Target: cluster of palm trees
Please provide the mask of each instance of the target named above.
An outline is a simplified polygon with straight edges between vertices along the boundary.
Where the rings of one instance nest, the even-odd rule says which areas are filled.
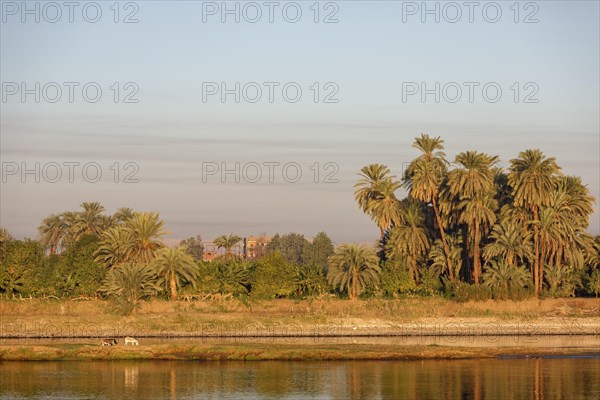
[[[451,282],[463,281],[478,284],[483,281],[507,280],[515,285],[527,284],[522,273],[527,270],[536,294],[540,295],[543,289],[552,285],[545,276],[545,271],[567,271],[580,270],[597,262],[598,246],[593,236],[587,233],[588,220],[593,211],[594,199],[579,177],[563,175],[554,158],[545,156],[540,150],[526,150],[510,161],[507,173],[499,166],[499,157],[475,151],[465,151],[457,155],[452,169],[444,151],[443,140],[423,134],[415,140],[413,147],[420,151],[420,155],[409,164],[399,181],[386,165],[374,164],[362,167],[355,192],[355,198],[361,210],[373,219],[381,231],[382,258],[406,265],[417,285],[424,270],[437,267]],[[408,197],[401,200],[396,197],[396,191],[402,187],[408,191]]]
[[[99,237],[100,241],[94,260],[109,270],[102,290],[109,295],[122,296],[130,304],[135,304],[138,300],[154,290],[161,290],[163,282],[172,299],[177,299],[177,291],[182,279],[190,280],[194,278],[197,268],[195,263],[184,247],[174,248],[167,248],[161,238],[167,233],[164,229],[164,223],[156,212],[136,212],[126,207],[118,209],[114,215],[104,215],[105,209],[99,202],[83,202],[79,212],[66,212],[45,218],[39,228],[42,246],[52,255],[60,252],[86,235],[93,235]]]

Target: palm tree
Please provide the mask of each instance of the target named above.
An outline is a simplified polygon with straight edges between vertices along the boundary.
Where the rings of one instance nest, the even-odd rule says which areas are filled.
[[[431,204],[433,208],[441,239],[446,259],[447,266],[451,282],[455,279],[454,271],[451,265],[450,250],[449,250],[438,204],[439,189],[443,179],[447,172],[448,163],[445,157],[443,142],[439,137],[431,139],[428,135],[422,134],[420,138],[416,138],[413,147],[423,152],[419,157],[411,162],[404,175],[403,180],[403,184],[409,191],[409,196],[414,199],[419,200],[427,204]]]
[[[492,241],[484,247],[483,256],[488,261],[494,258],[499,258],[505,260],[511,266],[516,266],[517,260],[523,263],[525,259],[530,259],[532,250],[531,241],[531,232],[525,233],[515,224],[507,220],[504,220],[494,226],[489,237]]]
[[[101,234],[103,226],[105,225],[103,213],[106,209],[98,202],[85,202],[80,205],[83,209],[83,212],[78,213],[75,224],[75,229],[77,233],[77,239],[83,235],[88,235],[90,234],[99,236]]]
[[[548,206],[550,202],[552,192],[556,189],[555,179],[556,175],[560,173],[560,168],[553,157],[547,157],[538,149],[529,149],[520,153],[518,158],[511,160],[510,172],[508,177],[509,183],[513,190],[514,205],[517,207],[523,207],[529,210],[533,214],[534,242],[533,250],[534,256],[534,284],[538,297],[541,293],[543,281],[543,265],[540,265],[539,228],[540,216],[539,218],[540,207]]]
[[[524,287],[527,283],[529,279],[528,273],[524,266],[519,267],[510,265],[506,260],[502,259],[498,261],[494,260],[490,261],[483,276],[484,280],[484,285],[494,290],[502,290],[506,292],[515,288]]]
[[[155,270],[151,265],[143,264],[125,263],[109,271],[99,291],[109,296],[116,298],[116,300],[126,307],[128,312],[131,312],[138,304],[141,299],[151,296],[162,290],[157,283],[157,276]]]
[[[335,287],[339,287],[340,291],[346,290],[350,299],[354,299],[361,294],[365,287],[379,282],[381,270],[379,266],[379,260],[374,249],[362,245],[354,244],[343,244],[329,259],[329,267],[327,277],[330,284]]]
[[[372,164],[362,168],[359,174],[361,178],[355,185],[355,198],[361,210],[370,216],[377,224],[381,232],[381,238],[383,239],[386,231],[393,223],[397,222],[399,215],[398,201],[394,192],[402,186],[394,180],[395,176],[391,176],[389,168],[387,166],[379,164]]]
[[[184,279],[190,282],[194,282],[198,273],[198,267],[191,256],[187,252],[183,246],[178,248],[165,248],[159,251],[153,262],[153,265],[157,272],[169,285],[170,296],[171,300],[177,300],[177,292],[178,286],[181,286],[181,281]]]
[[[447,241],[451,263],[451,264],[454,269],[454,276],[458,276],[462,267],[462,240],[460,236],[456,234],[453,235],[447,235]],[[440,239],[436,239],[430,247],[427,259],[433,269],[438,269],[443,272],[447,270],[448,265],[446,260],[446,256],[443,245]]]
[[[370,201],[374,199],[379,194],[378,186],[380,183],[394,177],[389,175],[390,171],[387,166],[379,164],[372,164],[362,168],[359,174],[361,178],[354,186],[356,188],[354,193],[356,201],[363,212],[368,213],[370,206]]]
[[[131,247],[129,251],[128,258],[131,262],[148,263],[154,259],[156,252],[164,246],[161,237],[168,233],[164,229],[164,221],[159,219],[159,214],[154,212],[147,212],[141,213],[137,212],[128,222],[126,226],[130,230],[131,238]]]
[[[132,242],[131,231],[124,226],[117,226],[108,229],[102,233],[100,243],[95,255],[95,261],[108,268],[111,268],[127,261],[131,251]]]
[[[389,255],[389,258],[398,257],[407,260],[408,265],[416,285],[419,285],[419,272],[417,262],[425,256],[429,250],[430,240],[426,229],[424,225],[425,219],[420,204],[414,201],[404,201],[402,205],[402,222],[391,229],[390,239],[386,245],[386,251]]]
[[[482,236],[481,231],[493,225],[496,219],[495,212],[498,203],[493,196],[495,172],[494,166],[498,161],[498,157],[474,151],[461,152],[456,157],[456,163],[460,166],[448,173],[448,192],[459,202],[457,208],[460,214],[459,222],[467,225],[473,251],[473,274],[475,283],[479,284],[481,273],[480,241]]]
[[[484,197],[471,199],[466,199],[461,202],[458,207],[461,211],[460,222],[466,224],[469,228],[469,235],[472,243],[473,259],[473,275],[475,283],[479,284],[482,271],[481,263],[480,244],[482,233],[486,235],[489,228],[495,223],[496,217],[495,211],[497,208],[497,202],[490,194]]]
[[[223,235],[218,237],[214,240],[214,244],[220,249],[221,248],[225,249],[226,252],[223,258],[228,259],[233,258],[232,249],[236,244],[243,239],[239,236],[230,234],[228,235]]]
[[[133,218],[135,213],[134,210],[128,207],[120,207],[113,215],[114,220],[118,223],[125,223],[131,219],[132,218]]]
[[[41,243],[44,249],[47,249],[51,255],[56,254],[67,232],[67,227],[61,216],[53,214],[43,220],[41,225],[38,228],[41,238]]]
[[[369,209],[370,215],[380,229],[382,240],[385,236],[385,232],[387,231],[393,226],[398,224],[401,217],[400,204],[394,192],[401,187],[401,183],[388,179],[379,183],[378,187],[378,191],[374,199],[369,202]]]
[[[74,243],[78,240],[79,236],[78,228],[77,224],[79,219],[79,212],[68,211],[61,214],[62,221],[64,222],[65,228],[65,232],[62,239],[61,244],[61,248],[64,248]]]

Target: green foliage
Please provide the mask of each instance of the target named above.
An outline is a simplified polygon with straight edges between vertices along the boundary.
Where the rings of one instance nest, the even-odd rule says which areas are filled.
[[[402,263],[390,261],[387,261],[382,268],[380,285],[379,286],[382,293],[385,297],[396,297],[403,294],[414,293],[417,291],[417,286],[412,276],[406,263]]]
[[[43,251],[38,242],[29,240],[13,240],[5,243],[0,260],[0,290],[10,295],[14,293],[31,293],[32,288],[31,286],[33,273],[41,267],[43,263]]]
[[[598,268],[594,268],[596,269],[593,269],[589,277],[588,282],[589,291],[597,297],[599,296],[600,292],[600,269]]]
[[[143,213],[135,213],[121,224],[109,228],[103,231],[99,248],[96,254],[96,261],[108,268],[127,262],[132,263],[148,263],[152,261],[160,249],[164,247],[161,237],[167,233],[164,229],[164,221],[160,220],[158,213],[148,212]]]
[[[202,243],[202,239],[200,235],[199,235],[180,241],[179,245],[185,247],[187,253],[192,256],[195,261],[202,261],[203,257],[204,247]]]
[[[99,238],[95,235],[84,235],[64,252],[61,256],[61,262],[58,266],[59,275],[56,284],[57,292],[64,296],[93,296],[101,284],[106,274],[105,268],[95,261],[95,254],[99,245]]]
[[[298,267],[290,262],[282,255],[277,252],[268,254],[264,257],[256,261],[251,277],[251,296],[262,299],[269,299],[285,297],[290,297],[297,291],[298,275]]]
[[[419,289],[422,294],[429,295],[433,295],[440,292],[442,288],[441,273],[441,268],[433,266],[428,267],[420,269],[420,282]]]
[[[463,264],[462,253],[462,241],[459,235],[450,235],[446,237],[449,250],[449,254],[452,267],[454,270],[454,276],[459,276]],[[428,256],[428,261],[431,267],[439,268],[444,273],[448,272],[445,252],[443,248],[443,244],[441,240],[437,239],[430,248]]]
[[[242,239],[239,235],[228,234],[230,235],[223,235],[214,239],[214,243],[219,249],[221,248],[225,249],[226,252],[224,256],[224,260],[230,260],[239,255],[233,255],[232,250]]]
[[[225,294],[232,293],[234,296],[247,295],[250,279],[250,264],[242,261],[232,261],[228,262],[220,261],[214,261],[212,262],[200,262],[198,268],[198,277],[196,280],[196,290],[201,293],[216,294],[216,293]]]
[[[521,266],[519,267],[508,264],[508,262],[502,259],[501,261],[491,260],[487,266],[483,275],[484,282],[484,286],[489,289],[495,298],[513,298],[521,296],[523,293],[520,289],[531,286],[531,276],[525,267]]]
[[[483,285],[472,285],[461,281],[451,282],[448,280],[444,280],[445,290],[450,296],[450,297],[459,302],[474,301],[479,301],[491,299],[493,295],[491,289]]]
[[[306,266],[316,265],[320,267],[322,271],[327,272],[328,264],[328,258],[334,253],[334,247],[332,241],[325,232],[319,232],[313,239],[312,243],[305,243],[304,245],[301,265],[308,265]]]
[[[99,291],[104,294],[115,300],[122,313],[129,314],[138,306],[140,300],[147,298],[156,294],[162,290],[158,282],[158,277],[155,270],[151,265],[126,263],[118,266],[109,271]]]
[[[297,286],[299,291],[306,296],[317,296],[329,291],[330,287],[325,277],[325,271],[320,265],[314,264],[310,264],[306,265],[302,265],[298,267],[298,271]]]
[[[328,282],[333,286],[339,289],[340,292],[346,292],[349,298],[353,299],[357,297],[368,287],[376,286],[380,281],[381,268],[379,266],[379,258],[376,254],[375,250],[364,245],[352,244],[344,244],[338,248],[334,254],[329,258],[329,268],[327,276]]]
[[[576,289],[578,289],[582,284],[582,276],[581,272],[573,268],[567,267],[566,266],[550,265],[545,268],[545,278],[547,285],[547,292],[550,297],[574,297]]]
[[[298,265],[304,264],[306,260],[303,258],[311,251],[307,250],[311,243],[302,235],[297,233],[291,233],[281,236],[277,233],[266,246],[266,253],[278,253],[290,263]]]
[[[197,276],[197,266],[193,259],[185,250],[185,248],[180,247],[178,248],[165,248],[160,250],[152,263],[152,266],[160,278],[159,284],[164,284],[166,289],[170,292],[171,300],[176,300],[178,296],[177,291],[181,287],[183,282],[194,282]]]

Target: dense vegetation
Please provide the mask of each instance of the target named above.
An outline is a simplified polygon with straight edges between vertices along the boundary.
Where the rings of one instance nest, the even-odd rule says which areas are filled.
[[[373,219],[381,231],[380,248],[383,281],[381,285],[385,292],[392,295],[408,291],[435,292],[441,289],[458,297],[517,297],[529,295],[571,296],[598,293],[600,289],[600,237],[595,238],[586,231],[593,209],[594,199],[578,177],[563,175],[555,159],[544,155],[540,150],[526,150],[510,161],[508,172],[499,167],[499,157],[475,151],[460,152],[452,165],[446,159],[442,139],[421,135],[412,146],[421,152],[407,167],[399,181],[385,165],[373,164],[362,168],[360,181],[356,184],[355,197],[361,209]],[[395,196],[400,187],[407,189],[408,197],[401,200]],[[411,283],[399,277],[410,277]]]
[[[460,300],[484,298],[520,298],[528,296],[553,296],[598,295],[600,291],[600,236],[594,237],[586,232],[594,201],[580,178],[562,175],[554,158],[547,157],[538,150],[527,150],[511,161],[507,172],[499,167],[499,157],[473,151],[458,153],[453,166],[446,160],[442,140],[423,135],[413,144],[422,153],[412,161],[399,181],[385,165],[375,164],[363,167],[354,193],[360,209],[373,219],[381,231],[377,246],[345,244],[335,248],[328,236],[321,231],[311,242],[298,233],[276,234],[255,260],[245,260],[233,250],[243,238],[232,234],[216,238],[213,243],[222,251],[213,262],[202,262],[203,247],[200,235],[183,240],[178,248],[167,248],[161,238],[167,233],[158,214],[122,208],[112,215],[106,215],[104,207],[97,202],[83,203],[80,210],[46,217],[39,228],[40,240],[14,240],[5,229],[0,229],[0,292],[7,296],[95,297],[100,295],[110,297],[126,312],[131,312],[142,299],[158,296],[175,300],[181,298],[202,298],[213,295],[234,296],[245,299],[303,298],[335,293],[348,298],[444,295]],[[409,195],[399,200],[396,194],[403,186]]]

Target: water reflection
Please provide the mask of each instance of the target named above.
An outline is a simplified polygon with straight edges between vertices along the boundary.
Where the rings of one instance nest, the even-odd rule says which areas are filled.
[[[463,399],[600,399],[600,358],[581,359],[570,358],[566,359],[502,359],[441,361],[437,360],[392,362],[370,361],[344,362],[215,362],[159,361],[118,362],[102,361],[78,362],[0,362],[0,399],[45,397],[49,399],[92,398],[120,399],[124,398],[171,399],[211,398],[218,399],[243,398],[289,399],[310,398],[335,399],[427,399],[440,398]]]

